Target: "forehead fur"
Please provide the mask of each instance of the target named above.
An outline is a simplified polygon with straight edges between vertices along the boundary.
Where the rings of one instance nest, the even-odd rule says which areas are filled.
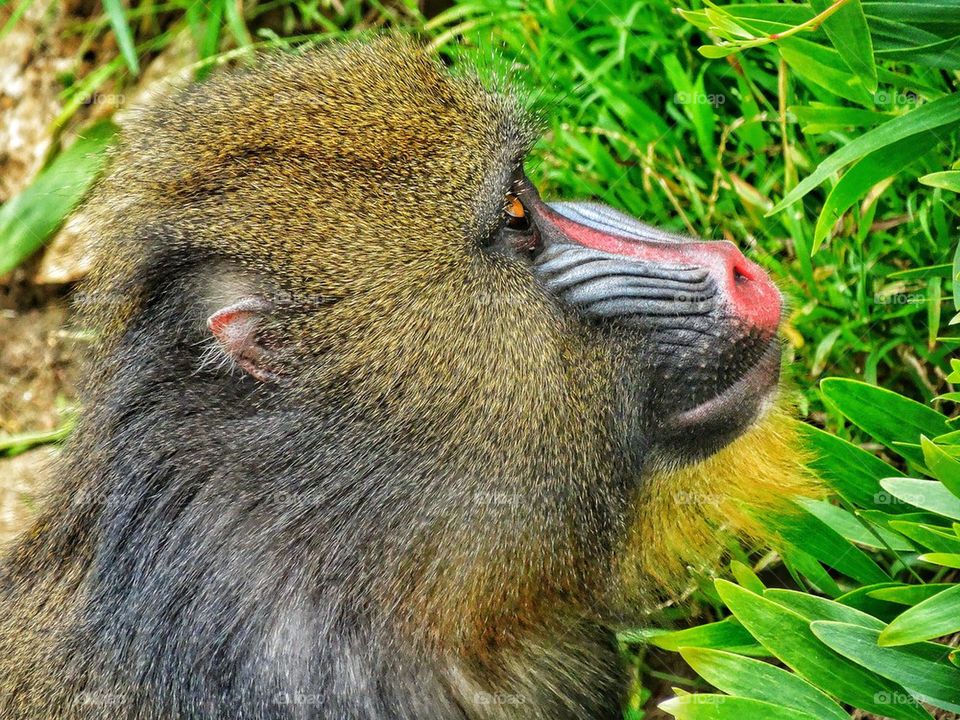
[[[520,163],[532,137],[532,124],[509,93],[492,92],[470,73],[453,76],[418,44],[400,37],[384,37],[368,42],[333,45],[301,55],[264,57],[253,71],[228,72],[189,88],[144,114],[127,135],[102,194],[135,209],[138,216],[170,217],[170,229],[187,228],[190,244],[218,246],[225,232],[217,220],[229,225],[230,234],[244,234],[243,252],[262,251],[251,265],[269,264],[282,237],[287,273],[303,270],[303,279],[343,275],[348,268],[326,268],[324,248],[335,244],[339,255],[361,265],[373,251],[383,260],[398,260],[419,251],[441,251],[474,240],[495,222],[511,171]],[[124,213],[117,211],[112,219],[124,223]]]

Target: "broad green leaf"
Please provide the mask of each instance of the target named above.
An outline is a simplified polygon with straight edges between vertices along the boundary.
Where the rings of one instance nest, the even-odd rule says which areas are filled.
[[[938,526],[945,519],[935,514],[917,510],[910,512],[901,512],[894,515],[877,510],[863,510],[858,513],[868,522],[888,529],[894,532],[902,532],[902,529],[892,526],[893,521],[933,526]],[[899,503],[903,502],[888,492],[884,491],[887,496]],[[903,507],[910,508],[909,504],[903,503]]]
[[[742,625],[730,617],[723,620],[677,631],[658,632],[654,634],[620,633],[620,639],[626,642],[646,642],[667,650],[676,651],[681,647],[699,647],[732,651],[740,654],[767,655],[762,647],[758,646],[754,638]]]
[[[861,586],[837,598],[835,602],[854,608],[870,615],[886,623],[891,620],[902,611],[902,607],[898,607],[896,603],[873,597],[874,593],[888,589],[895,589],[904,587],[902,583],[892,582]]]
[[[875,507],[887,511],[894,511],[907,507],[892,497],[879,484],[880,479],[897,475],[896,469],[872,454],[834,435],[807,424],[802,424],[798,427],[805,444],[815,455],[808,465],[842,497],[855,506],[867,508]]]
[[[834,701],[799,676],[765,662],[721,651],[699,648],[681,648],[680,653],[697,673],[713,686],[730,695],[759,700],[809,713],[814,717],[822,719],[849,720],[849,716]]]
[[[902,536],[879,527],[869,526],[850,513],[826,501],[816,500],[808,498],[798,498],[797,502],[811,513],[846,539],[857,544],[876,549],[883,549],[888,547],[893,550],[908,552],[915,549],[912,544],[906,541]]]
[[[834,47],[853,72],[859,77],[868,91],[873,92],[877,89],[877,74],[870,31],[859,0],[850,0],[826,20],[821,25]],[[833,4],[832,0],[810,0],[811,7],[818,13],[825,11]]]
[[[931,173],[918,178],[921,183],[934,187],[941,188],[954,192],[960,193],[960,171],[955,170],[951,171],[946,171]]]
[[[808,5],[769,5],[761,3],[746,3],[742,5],[728,5],[723,8],[724,12],[741,26],[748,29],[755,35],[763,35],[781,32],[795,26],[811,20],[815,14]],[[811,37],[823,36],[820,32],[812,32]]]
[[[882,647],[878,645],[879,632],[854,625],[836,622],[816,621],[810,626],[815,635],[836,652],[922,696],[925,701],[947,710],[960,710],[960,671],[945,660],[950,648],[932,643],[920,643],[896,647]]]
[[[954,586],[952,583],[937,583],[921,585],[904,585],[896,587],[879,588],[870,592],[869,595],[879,600],[910,606],[915,605],[944,590]]]
[[[924,436],[921,439],[921,446],[923,453],[926,467],[934,477],[940,481],[955,495],[960,499],[960,462],[951,457],[940,447]]]
[[[762,593],[765,587],[759,578],[750,567],[739,561],[733,560],[731,563],[731,572],[739,584],[753,592]]]
[[[863,134],[844,145],[818,165],[816,169],[790,192],[768,215],[781,211],[803,197],[832,174],[844,166],[865,156],[874,151],[903,139],[927,133],[942,132],[943,128],[960,121],[960,92],[942,97],[920,106]]]
[[[819,620],[827,620],[854,624],[873,629],[882,630],[884,626],[883,622],[868,614],[851,606],[793,590],[774,588],[764,592],[763,597],[790,609],[810,621]]]
[[[706,8],[705,13],[715,28],[729,38],[750,38],[751,34],[733,19],[734,18],[727,8],[714,7]]]
[[[872,38],[874,42],[875,56],[878,60],[890,60],[942,69],[960,69],[960,54],[956,49],[957,35],[945,38],[910,24],[894,20],[872,17],[870,21]]]
[[[782,662],[817,687],[846,702],[862,709],[899,720],[918,717],[928,720],[931,716],[918,706],[905,705],[894,707],[877,701],[877,697],[892,696],[907,692],[902,687],[864,669],[828,648],[814,636],[805,617],[773,601],[757,595],[724,580],[718,580],[716,584],[719,594],[736,617],[754,637]]]
[[[739,48],[735,46],[721,46],[707,45],[696,48],[703,57],[710,59],[718,59],[723,58],[738,52]]]
[[[849,420],[887,447],[915,464],[923,464],[923,457],[918,448],[903,447],[900,443],[917,443],[921,435],[934,436],[947,432],[951,429],[945,416],[920,403],[888,390],[854,380],[842,378],[827,378],[820,383],[823,396]]]
[[[900,533],[914,541],[920,546],[936,552],[948,552],[960,551],[960,540],[955,535],[936,526],[923,523],[904,520],[890,520],[889,527],[893,530]]]
[[[940,31],[953,33],[960,25],[960,4],[955,0],[924,0],[917,2],[899,2],[895,0],[864,0],[863,5],[866,15],[870,18],[874,17],[899,20],[918,26],[922,26],[931,31]]]
[[[881,646],[898,646],[928,640],[960,631],[960,584],[943,591],[905,611],[890,623],[878,638]]]
[[[833,94],[865,106],[873,104],[873,97],[858,76],[852,73],[840,55],[832,49],[794,36],[778,42],[778,47],[781,55],[795,73],[809,83],[819,86]]]
[[[680,720],[743,720],[747,718],[763,718],[763,720],[818,720],[816,716],[770,703],[745,698],[708,694],[692,694],[670,699],[659,704],[659,708]]]
[[[960,520],[960,498],[954,495],[941,483],[937,481],[912,478],[888,478],[881,481],[881,485],[893,495],[917,507],[954,520]]]
[[[960,569],[960,554],[956,553],[927,553],[919,556],[919,560],[926,562],[956,569]]]
[[[829,566],[862,583],[882,582],[890,579],[885,572],[868,556],[819,519],[808,512],[798,514],[782,515],[770,513],[765,516],[764,521],[778,536]]]
[[[817,559],[801,550],[793,544],[781,542],[778,545],[778,549],[785,566],[798,585],[802,585],[801,574],[818,591],[832,597],[838,596],[843,593],[834,579],[823,567]]]
[[[865,195],[877,183],[903,170],[913,161],[921,157],[937,144],[940,138],[932,133],[902,140],[868,154],[850,167],[829,192],[817,220],[811,252],[816,252],[845,211]]]
[[[106,12],[122,55],[130,71],[134,75],[139,74],[139,66],[132,33],[126,19],[126,12],[120,0],[103,0],[103,6]]]
[[[12,269],[32,253],[59,228],[63,221],[84,196],[101,171],[107,158],[107,150],[115,135],[116,127],[107,120],[88,127],[71,146],[59,154],[49,166],[25,189],[0,207],[0,276]]]

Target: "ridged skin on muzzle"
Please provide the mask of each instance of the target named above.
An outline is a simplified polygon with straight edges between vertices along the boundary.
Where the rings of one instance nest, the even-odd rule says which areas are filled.
[[[545,250],[537,259],[534,270],[546,288],[589,319],[610,319],[614,318],[642,320],[663,317],[706,315],[713,310],[716,285],[705,270],[696,267],[666,266],[643,262],[630,262],[619,256],[572,244],[556,244]]]

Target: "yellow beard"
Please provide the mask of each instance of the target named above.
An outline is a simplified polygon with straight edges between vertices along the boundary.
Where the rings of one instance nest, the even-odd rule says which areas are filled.
[[[690,571],[716,568],[731,537],[760,543],[770,539],[760,520],[767,512],[785,513],[796,510],[790,499],[799,496],[816,497],[824,494],[819,482],[807,469],[797,430],[799,423],[781,403],[772,409],[750,429],[723,449],[700,462],[671,471],[658,473],[646,481],[617,575],[622,585],[618,591],[636,599],[652,589],[668,593],[676,592],[689,582]]]

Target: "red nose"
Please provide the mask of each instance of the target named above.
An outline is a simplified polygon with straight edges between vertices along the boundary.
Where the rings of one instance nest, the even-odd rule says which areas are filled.
[[[586,224],[560,214],[548,206],[540,204],[538,209],[546,220],[570,240],[594,249],[669,267],[695,267],[704,269],[711,275],[729,315],[738,319],[749,328],[771,335],[777,331],[781,319],[782,301],[780,293],[763,269],[749,260],[731,242],[689,240],[643,224],[617,213],[615,219],[606,223]]]
[[[697,262],[708,267],[727,303],[731,314],[745,321],[748,325],[764,332],[774,333],[779,325],[782,309],[781,295],[764,270],[748,259],[731,242],[690,243],[690,251]]]

